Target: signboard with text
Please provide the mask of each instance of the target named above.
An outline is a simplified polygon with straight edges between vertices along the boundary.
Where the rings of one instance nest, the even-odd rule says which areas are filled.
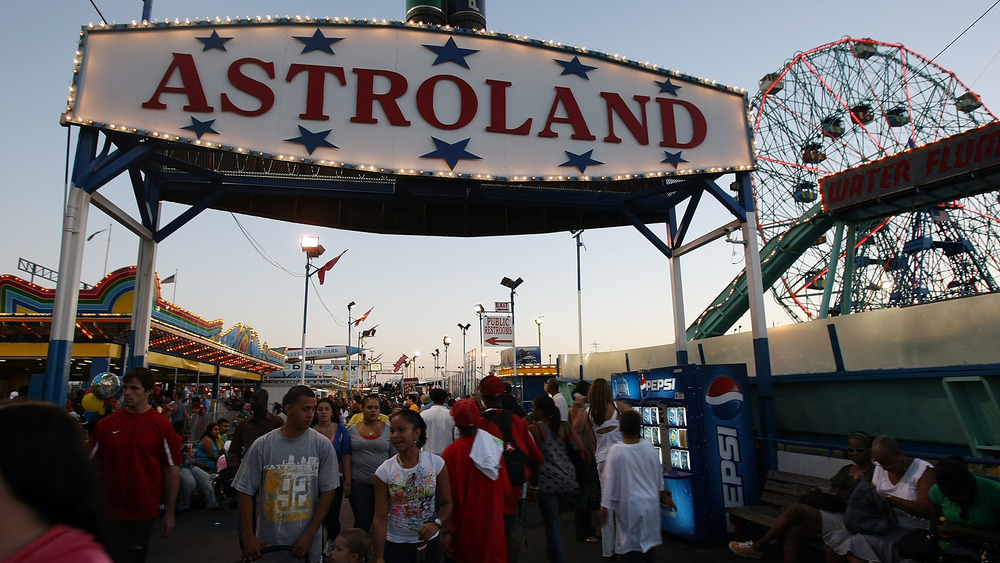
[[[511,346],[513,343],[513,328],[511,315],[503,314],[488,314],[483,316],[483,338],[485,346]]]
[[[89,25],[83,31],[64,123],[278,160],[397,175],[455,177],[487,181],[620,180],[637,175],[653,177],[747,170],[754,166],[743,90],[614,55],[497,32],[472,33],[393,21],[268,17]]]

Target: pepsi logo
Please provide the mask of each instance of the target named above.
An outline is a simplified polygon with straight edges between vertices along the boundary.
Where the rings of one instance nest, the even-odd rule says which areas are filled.
[[[643,398],[647,395],[648,389],[646,377],[643,373],[639,373],[639,379],[640,397]]]
[[[723,376],[715,379],[709,384],[706,390],[705,400],[714,416],[721,420],[731,420],[738,415],[743,405],[744,397],[742,390],[737,382],[729,377]]]

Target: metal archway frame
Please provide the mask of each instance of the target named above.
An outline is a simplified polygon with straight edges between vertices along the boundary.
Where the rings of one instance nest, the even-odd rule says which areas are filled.
[[[678,364],[687,363],[680,256],[738,229],[743,231],[749,276],[758,384],[764,407],[763,427],[769,437],[773,428],[773,398],[770,392],[770,366],[761,294],[759,254],[749,226],[754,224],[749,172],[738,172],[734,196],[714,182],[723,174],[660,178],[640,178],[611,183],[505,184],[468,180],[392,176],[325,168],[309,164],[276,161],[180,145],[165,141],[84,127],[80,128],[70,194],[64,220],[60,268],[43,399],[63,402],[71,357],[77,301],[76,283],[80,276],[88,210],[92,203],[140,237],[135,305],[126,365],[130,367],[146,365],[156,245],[207,208],[306,224],[376,233],[466,237],[529,234],[629,225],[635,227],[670,260]],[[734,220],[695,240],[685,241],[691,224],[705,193],[730,212]],[[127,172],[139,212],[135,219],[99,193],[100,187]],[[190,207],[166,225],[160,226],[160,202],[184,203]],[[667,241],[662,240],[646,226],[655,222],[668,225]],[[677,206],[687,203],[684,213],[678,217]]]

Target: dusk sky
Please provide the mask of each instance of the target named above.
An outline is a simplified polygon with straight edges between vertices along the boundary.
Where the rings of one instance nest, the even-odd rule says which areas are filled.
[[[576,248],[570,233],[469,239],[379,235],[298,225],[208,210],[159,245],[156,268],[162,278],[177,273],[177,286],[164,285],[163,297],[204,318],[252,326],[270,347],[297,347],[301,339],[304,255],[298,247],[301,234],[318,235],[328,252],[319,262],[349,250],[310,296],[308,345],[343,344],[347,336],[347,302],[356,301],[355,316],[375,307],[362,329],[378,326],[377,336],[368,342],[388,365],[402,354],[422,353],[418,364],[432,370],[431,352],[450,335],[449,368],[458,369],[463,341],[457,324],[471,323],[466,348],[479,348],[478,321],[472,307],[508,300],[510,292],[499,283],[503,276],[524,278],[516,298],[517,344],[537,345],[536,317],[542,316],[542,358],[577,351]],[[994,4],[994,0],[976,0],[948,6],[924,0],[897,2],[844,1],[837,4],[793,1],[668,2],[649,0],[624,2],[491,0],[487,4],[487,28],[608,52],[748,90],[751,99],[763,74],[776,71],[795,54],[844,37],[866,37],[902,45],[930,59],[935,56]],[[58,125],[69,87],[80,28],[101,18],[88,0],[10,3],[6,30],[0,37],[6,86],[0,92],[6,122],[2,154],[6,236],[0,248],[0,273],[28,276],[16,270],[19,258],[58,269],[68,130]],[[674,342],[667,260],[633,228],[585,231],[582,256],[584,352],[618,350]],[[404,0],[366,0],[359,2],[228,0],[155,0],[154,19],[277,14],[404,19]],[[994,111],[1000,108],[1000,8],[990,12],[934,61],[952,71]],[[690,324],[743,267],[741,247],[717,240],[683,261],[686,324]],[[97,235],[86,246],[82,280],[93,285],[107,271],[134,264],[139,240],[119,224]],[[142,16],[141,0],[93,0],[108,20],[126,23]],[[718,205],[706,205],[696,219],[695,236],[730,221]],[[122,177],[100,191],[125,210],[136,210],[127,181]],[[767,325],[791,322],[768,294]],[[87,234],[107,228],[111,220],[92,207]],[[259,254],[240,228],[237,220],[277,264],[277,268]],[[185,207],[164,203],[165,224]],[[487,348],[489,362],[499,362],[499,348]],[[652,225],[653,232],[664,235],[664,225]],[[75,147],[77,129],[68,131]]]

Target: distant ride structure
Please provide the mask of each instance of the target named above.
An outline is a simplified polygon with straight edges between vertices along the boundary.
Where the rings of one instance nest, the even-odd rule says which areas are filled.
[[[902,45],[867,39],[845,38],[796,55],[778,71],[764,76],[750,106],[759,164],[753,176],[765,282],[772,277],[771,293],[793,320],[801,321],[854,312],[904,306],[1000,290],[1000,211],[996,193],[987,193],[913,209],[882,218],[851,223],[823,211],[819,199],[819,179],[988,124],[998,119],[955,74]],[[844,296],[845,280],[851,294]]]

